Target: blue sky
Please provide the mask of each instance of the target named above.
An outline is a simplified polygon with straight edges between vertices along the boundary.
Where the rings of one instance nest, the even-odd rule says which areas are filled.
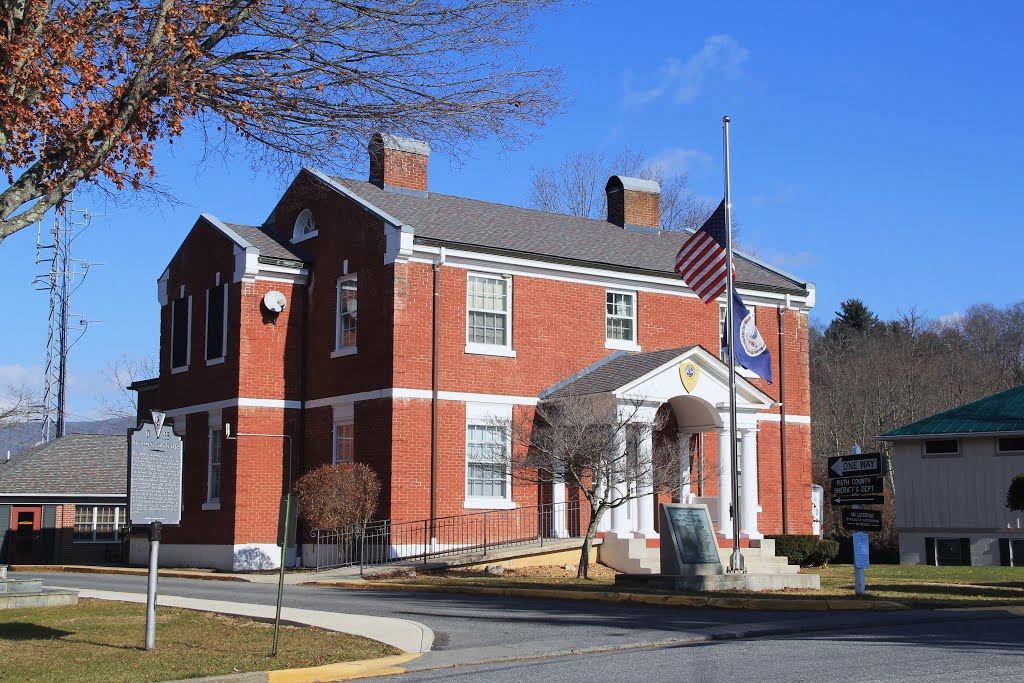
[[[767,3],[595,2],[540,19],[531,60],[565,68],[564,89],[573,101],[522,149],[503,153],[494,141],[482,142],[460,160],[434,153],[430,168],[431,190],[511,204],[527,204],[531,168],[556,165],[565,153],[584,148],[615,155],[625,144],[690,175],[691,189],[711,200],[722,196],[721,116],[732,116],[733,202],[745,242],[763,259],[817,284],[817,317],[828,320],[843,299],[859,297],[885,319],[914,305],[931,318],[954,314],[975,303],[1007,304],[1023,299],[1017,277],[1022,224],[1015,203],[1024,183],[1024,138],[1018,129],[1024,117],[1024,53],[1019,44],[1024,4],[929,2],[873,3]],[[84,193],[76,202],[95,216],[76,246],[76,253],[102,263],[75,295],[72,310],[98,321],[71,352],[70,404],[72,416],[94,416],[97,398],[112,389],[103,376],[104,363],[124,352],[134,358],[156,355],[158,328],[156,279],[197,217],[204,210],[234,222],[262,222],[287,179],[251,172],[243,161],[205,160],[197,136],[191,135],[157,151],[158,181],[182,203],[115,205]],[[0,398],[10,383],[39,386],[45,357],[47,297],[33,289],[35,230],[26,230],[0,244],[0,285],[7,296],[9,317],[0,346]],[[364,178],[366,166],[324,170]]]

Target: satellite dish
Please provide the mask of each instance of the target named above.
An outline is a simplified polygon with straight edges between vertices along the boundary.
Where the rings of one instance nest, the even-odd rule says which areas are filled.
[[[263,304],[269,312],[276,314],[280,313],[285,309],[287,302],[285,295],[279,291],[273,290],[266,293],[263,299]]]

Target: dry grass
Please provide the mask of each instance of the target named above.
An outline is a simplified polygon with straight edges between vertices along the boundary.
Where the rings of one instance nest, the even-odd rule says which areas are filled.
[[[365,638],[313,628],[286,626],[281,627],[278,657],[271,659],[272,624],[216,614],[161,607],[158,612],[156,650],[147,653],[144,648],[145,605],[83,599],[78,606],[5,610],[0,613],[0,681],[22,681],[62,683],[160,681],[221,674],[311,666],[398,654],[394,648]]]
[[[866,570],[867,599],[894,601],[913,605],[947,607],[1006,604],[1013,605],[1024,604],[1024,567],[937,567],[878,565]],[[562,565],[508,569],[501,575],[493,575],[482,569],[448,569],[419,574],[414,577],[396,576],[385,579],[392,582],[452,586],[479,586],[501,588],[550,588],[603,592],[613,591],[616,571],[599,564],[591,564],[591,578],[583,580],[575,579],[575,569],[568,571]],[[758,597],[804,598],[811,597],[834,598],[854,598],[854,568],[850,565],[833,565],[828,567],[803,570],[821,575],[821,591],[791,590],[758,593]],[[721,591],[713,595],[751,597],[751,593]],[[630,588],[630,592],[665,593],[656,589]]]

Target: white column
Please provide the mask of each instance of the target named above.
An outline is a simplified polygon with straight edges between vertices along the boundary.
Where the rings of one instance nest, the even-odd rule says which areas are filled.
[[[626,461],[626,438],[625,429],[621,429],[617,439],[618,454],[612,468],[612,489],[609,499],[613,501],[621,500],[626,495],[626,483],[624,477]],[[624,503],[612,509],[611,514],[611,535],[622,538],[631,536],[627,514],[626,504]]]
[[[758,531],[758,484],[757,449],[756,428],[746,428],[741,430],[741,482],[742,486],[741,499],[742,508],[741,523],[741,535],[748,538],[758,539],[763,537]]]
[[[680,461],[679,465],[680,473],[679,501],[682,503],[687,503],[692,490],[691,454],[689,451],[689,445],[691,437],[690,433],[682,432],[678,432],[678,441],[677,445]]]
[[[557,471],[553,473],[552,492],[552,519],[551,536],[554,538],[568,538],[566,494],[566,486],[564,480],[564,474],[559,467]]]
[[[653,538],[657,536],[654,526],[654,512],[655,500],[653,484],[653,426],[649,424],[642,424],[640,429],[637,458],[638,457],[640,475],[636,484],[638,488],[637,506],[638,510],[636,535],[640,537]]]
[[[732,504],[732,482],[730,456],[729,430],[727,428],[718,435],[718,513],[719,534],[726,538],[732,538],[732,522],[730,512],[730,508]]]

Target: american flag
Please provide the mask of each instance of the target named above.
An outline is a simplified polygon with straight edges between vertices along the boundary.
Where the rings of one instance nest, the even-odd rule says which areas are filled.
[[[726,269],[727,271],[725,204],[724,199],[718,207],[699,229],[686,242],[677,254],[675,268],[687,285],[706,303],[713,301],[726,291],[727,287]]]

